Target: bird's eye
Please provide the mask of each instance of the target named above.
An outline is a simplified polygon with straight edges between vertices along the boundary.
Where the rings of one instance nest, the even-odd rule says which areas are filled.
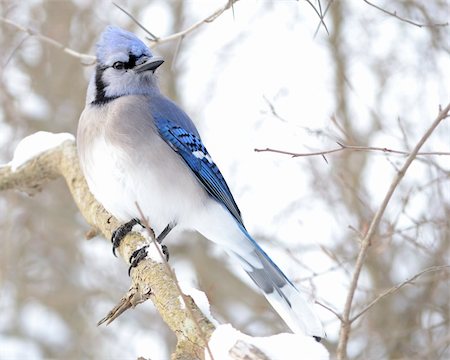
[[[112,67],[117,70],[121,70],[124,69],[124,63],[122,62],[117,61],[119,62],[115,62]]]

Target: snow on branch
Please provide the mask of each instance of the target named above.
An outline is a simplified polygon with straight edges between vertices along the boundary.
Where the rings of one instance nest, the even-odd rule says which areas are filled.
[[[19,168],[39,155],[59,146],[67,140],[73,142],[75,141],[74,135],[67,133],[62,133],[56,134],[48,132],[40,131],[38,132],[26,137],[20,141],[14,152],[13,159],[8,163],[14,173]]]
[[[286,333],[265,337],[251,337],[242,333],[235,329],[228,324],[218,326],[211,337],[209,344],[215,360],[235,359],[238,360],[296,360],[300,359],[315,360],[329,360],[329,354],[323,345],[314,340],[314,338],[298,334],[290,334]],[[206,355],[205,359],[210,360],[211,358]]]

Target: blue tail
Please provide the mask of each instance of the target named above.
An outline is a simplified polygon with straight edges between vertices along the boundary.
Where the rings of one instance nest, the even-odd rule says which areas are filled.
[[[246,238],[252,244],[254,249],[252,253],[243,257],[239,254],[233,253],[233,257],[237,257],[244,269],[253,281],[262,291],[269,302],[294,333],[301,333],[319,338],[326,336],[323,327],[313,308],[313,304],[304,297],[294,285],[248,233],[244,227],[240,226]]]

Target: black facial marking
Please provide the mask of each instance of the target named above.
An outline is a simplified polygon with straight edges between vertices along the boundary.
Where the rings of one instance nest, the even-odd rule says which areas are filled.
[[[97,65],[96,70],[95,78],[96,90],[96,95],[95,100],[90,104],[97,105],[102,105],[107,103],[119,97],[117,96],[111,97],[107,97],[105,91],[106,85],[102,78],[103,72],[109,67],[115,68],[116,70],[120,71],[123,69],[118,69],[115,65],[119,62],[115,62],[112,66],[106,66]],[[136,66],[136,61],[141,57],[137,57],[130,53],[129,55],[129,59],[127,62],[123,63],[123,67],[125,71],[133,68]]]
[[[96,105],[102,105],[107,103],[112,100],[116,99],[118,97],[107,97],[105,93],[105,89],[106,85],[102,79],[103,72],[104,72],[106,68],[99,65],[97,65],[96,70],[95,77],[96,91],[96,95],[94,101],[91,102],[91,104]]]
[[[125,69],[131,69],[135,67],[136,65],[136,60],[138,59],[135,55],[131,54],[129,54],[129,61],[124,64],[125,65]]]
[[[105,85],[102,79],[103,71],[104,73],[105,68],[103,68],[99,65],[97,65],[96,69],[95,80],[97,93],[96,94],[96,99],[99,98],[104,98],[105,96]]]

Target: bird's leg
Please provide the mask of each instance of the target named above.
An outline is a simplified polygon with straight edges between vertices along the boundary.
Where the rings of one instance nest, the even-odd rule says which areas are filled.
[[[156,240],[160,245],[165,238],[170,232],[174,227],[176,225],[173,223],[169,223],[159,235],[157,236]]]
[[[146,245],[134,251],[129,260],[130,264],[128,272],[130,276],[131,269],[137,266],[139,262],[146,258],[148,254],[147,250],[150,245]],[[162,252],[167,262],[169,259],[169,254],[167,246],[161,244],[165,237],[168,235],[175,225],[174,223],[169,223],[160,234],[156,237],[156,241],[161,245]]]
[[[111,237],[111,241],[113,245],[113,252],[114,256],[118,256],[116,254],[116,249],[119,247],[122,240],[128,233],[132,231],[133,227],[138,224],[144,228],[146,227],[142,225],[142,224],[139,219],[135,218],[133,218],[133,219],[126,223],[121,225],[113,232]]]
[[[156,239],[156,240],[161,246],[162,251],[166,258],[166,261],[170,260],[169,259],[169,252],[167,246],[162,244],[162,242],[165,238],[170,232],[174,227],[176,225],[173,223],[169,223],[165,228],[158,236]]]

